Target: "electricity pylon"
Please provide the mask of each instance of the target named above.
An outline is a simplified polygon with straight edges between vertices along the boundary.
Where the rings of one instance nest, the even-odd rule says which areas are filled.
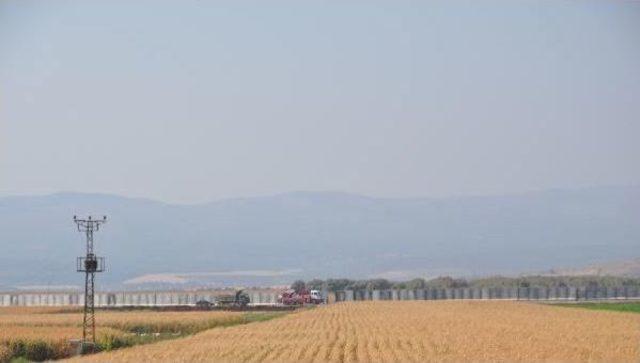
[[[85,233],[86,237],[86,257],[77,257],[77,272],[85,272],[85,290],[82,345],[83,350],[88,347],[92,349],[95,345],[95,308],[94,304],[95,290],[95,273],[104,272],[104,257],[97,257],[94,253],[94,245],[93,232],[99,230],[100,225],[106,223],[106,215],[101,219],[94,219],[90,216],[86,219],[78,219],[75,215],[73,219],[77,226],[79,232]]]

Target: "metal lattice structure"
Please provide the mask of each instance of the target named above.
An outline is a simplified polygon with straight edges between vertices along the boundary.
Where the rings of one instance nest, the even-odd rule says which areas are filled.
[[[101,224],[106,223],[106,215],[101,219],[94,219],[90,216],[86,219],[79,219],[74,215],[74,221],[76,224],[79,232],[85,233],[86,239],[86,257],[77,257],[77,272],[85,272],[85,292],[83,322],[83,335],[82,342],[83,348],[95,345],[95,294],[95,273],[104,272],[104,257],[97,257],[94,253],[94,231],[98,231]]]

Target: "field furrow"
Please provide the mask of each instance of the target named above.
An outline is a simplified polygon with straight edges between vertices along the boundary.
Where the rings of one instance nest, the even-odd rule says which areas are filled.
[[[205,331],[188,338],[131,348],[82,358],[90,362],[129,362],[152,361],[181,362],[275,362],[282,361],[315,362],[491,362],[498,361],[521,362],[637,362],[640,355],[640,314],[582,310],[515,302],[475,301],[408,301],[404,302],[375,302],[343,303],[291,314],[282,318],[266,322]]]

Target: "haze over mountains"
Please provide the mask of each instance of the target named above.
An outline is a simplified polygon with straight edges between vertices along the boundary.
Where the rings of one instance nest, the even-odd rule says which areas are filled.
[[[30,285],[79,285],[83,278],[75,272],[75,257],[84,254],[84,236],[75,230],[72,215],[108,215],[109,221],[96,235],[96,252],[107,257],[108,271],[98,277],[107,287],[137,286],[148,284],[216,284],[220,285],[288,283],[296,278],[361,277],[380,277],[403,279],[417,276],[428,277],[444,274],[471,276],[542,271],[554,268],[576,268],[586,265],[633,258],[640,255],[640,187],[605,187],[574,190],[552,190],[517,195],[480,197],[387,199],[332,192],[297,192],[266,197],[231,199],[196,205],[173,205],[142,199],[133,199],[110,195],[63,193],[45,196],[0,197],[0,288]]]
[[[640,258],[634,258],[630,259],[593,264],[578,268],[565,268],[553,269],[542,274],[544,275],[555,276],[564,276],[568,275],[573,276],[590,276],[597,275],[604,276],[609,275],[613,276],[634,277],[640,277]]]

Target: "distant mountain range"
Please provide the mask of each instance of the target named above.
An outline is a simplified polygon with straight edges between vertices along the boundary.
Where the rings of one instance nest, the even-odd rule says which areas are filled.
[[[349,277],[353,278],[378,277],[400,279],[448,274],[468,277],[491,274],[508,274],[564,268],[568,272],[577,267],[640,256],[640,187],[608,187],[573,190],[552,190],[516,195],[435,199],[425,198],[387,199],[332,192],[297,192],[266,197],[232,199],[197,205],[172,205],[148,200],[126,198],[112,195],[65,193],[41,196],[0,197],[0,289],[20,285],[59,285],[82,284],[82,276],[75,272],[75,257],[84,254],[84,237],[74,229],[72,215],[109,215],[109,221],[96,235],[96,252],[107,257],[108,271],[99,277],[99,283],[114,287],[125,286],[134,287],[146,284],[172,285],[179,284],[248,285],[283,284],[297,278]],[[615,267],[599,270],[619,273]]]
[[[594,264],[579,268],[557,268],[543,273],[543,275],[558,276],[565,276],[569,275],[574,276],[590,276],[597,275],[604,276],[608,275],[615,276],[640,278],[640,258],[635,258],[633,259]]]

